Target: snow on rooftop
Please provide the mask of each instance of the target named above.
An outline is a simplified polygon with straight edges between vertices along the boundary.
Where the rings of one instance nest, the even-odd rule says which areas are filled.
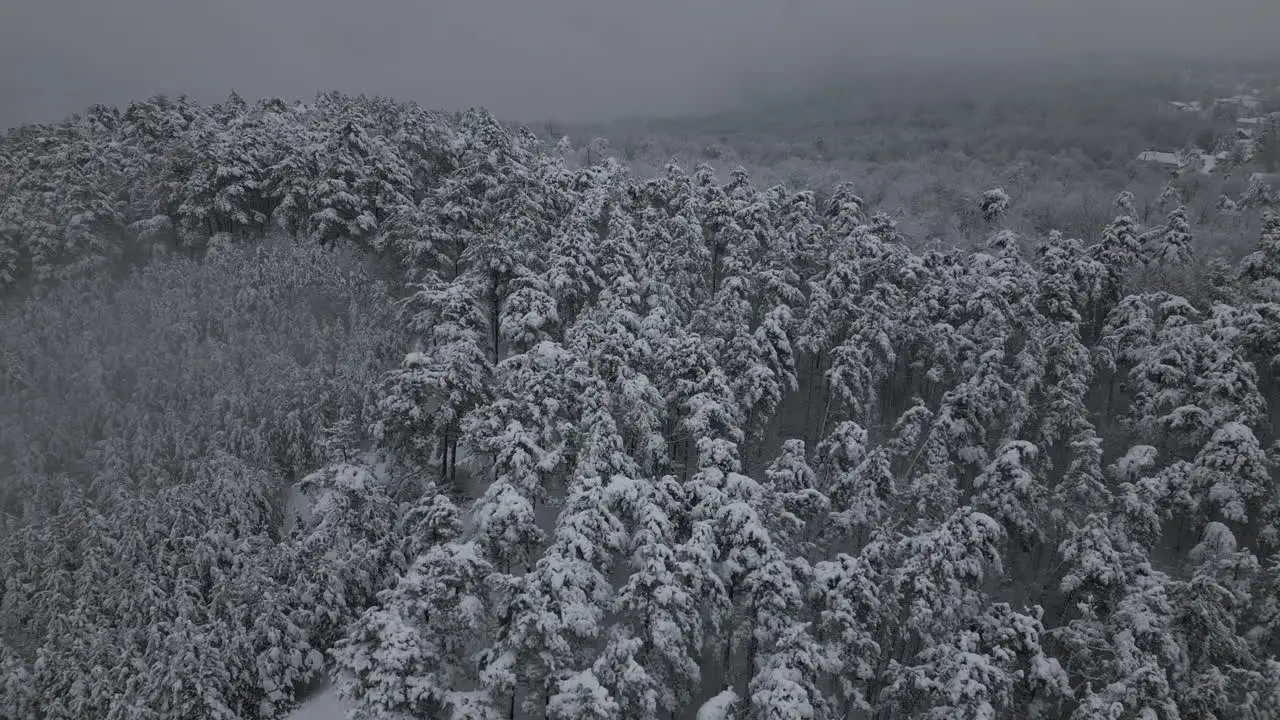
[[[1208,174],[1213,172],[1221,162],[1228,157],[1226,153],[1209,153],[1199,149],[1193,154],[1186,156],[1178,153],[1155,151],[1145,151],[1139,154],[1138,161],[1155,163],[1179,167],[1183,167],[1189,164],[1194,164],[1201,173]]]
[[[1142,151],[1138,157],[1138,161],[1151,162],[1174,165],[1181,165],[1181,162],[1177,154],[1168,152],[1152,151]]]
[[[1259,101],[1257,97],[1253,95],[1243,94],[1227,97],[1219,98],[1215,99],[1215,103],[1220,104],[1235,104],[1247,106],[1257,105]]]

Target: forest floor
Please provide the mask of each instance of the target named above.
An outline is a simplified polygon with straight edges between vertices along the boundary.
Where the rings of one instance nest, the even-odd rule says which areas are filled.
[[[336,688],[327,685],[318,689],[316,693],[306,700],[296,709],[287,716],[286,720],[345,720],[349,706],[339,698]]]

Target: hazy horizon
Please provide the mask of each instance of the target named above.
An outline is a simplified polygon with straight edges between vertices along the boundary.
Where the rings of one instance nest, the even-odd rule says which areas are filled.
[[[1269,36],[1280,23],[1280,3],[1242,0],[1198,4],[1129,0],[1106,4],[1097,0],[1033,7],[1010,0],[918,0],[907,7],[884,0],[853,4],[816,0],[785,6],[754,0],[731,5],[708,0],[680,3],[591,3],[580,0],[548,0],[538,5],[494,0],[423,5],[397,0],[360,5],[326,0],[304,4],[278,0],[260,4],[239,0],[209,5],[120,0],[109,6],[84,0],[17,0],[0,32],[0,126],[55,121],[96,103],[120,104],[162,93],[218,102],[233,90],[246,97],[307,98],[326,90],[393,96],[444,109],[483,104],[503,116],[521,120],[595,121],[638,116],[679,115],[713,110],[752,97],[779,93],[848,70],[883,72],[896,66],[923,69],[992,62],[1026,63],[1099,58],[1167,56],[1172,59],[1249,58],[1267,52]]]

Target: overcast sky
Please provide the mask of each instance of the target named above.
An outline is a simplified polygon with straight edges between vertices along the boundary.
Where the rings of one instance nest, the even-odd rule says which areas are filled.
[[[233,88],[249,99],[269,95],[306,99],[319,89],[392,95],[438,108],[483,104],[513,119],[590,119],[635,114],[668,114],[712,107],[760,84],[796,82],[812,73],[855,63],[932,63],[974,59],[1039,57],[1131,47],[1140,52],[1193,52],[1209,55],[1268,47],[1280,26],[1280,0],[635,0],[155,0],[0,0],[0,126],[56,119],[96,102],[118,104],[159,92],[191,94],[203,100],[218,100]]]

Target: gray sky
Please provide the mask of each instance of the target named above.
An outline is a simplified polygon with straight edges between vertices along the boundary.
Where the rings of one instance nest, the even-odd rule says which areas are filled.
[[[56,119],[96,102],[119,104],[159,92],[191,94],[203,100],[218,100],[233,88],[249,98],[271,95],[308,98],[319,89],[392,95],[439,108],[481,104],[518,119],[596,119],[619,115],[676,113],[713,107],[762,84],[793,84],[814,72],[864,62],[924,64],[973,59],[1041,57],[1131,48],[1144,53],[1165,51],[1206,55],[1267,48],[1280,24],[1278,0],[634,0],[161,0],[0,0],[0,126]]]

